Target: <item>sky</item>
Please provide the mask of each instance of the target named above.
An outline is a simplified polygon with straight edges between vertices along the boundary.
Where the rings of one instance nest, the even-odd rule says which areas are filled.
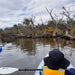
[[[75,0],[0,0],[0,28],[12,27],[14,24],[22,23],[24,18],[29,18],[33,16],[35,16],[35,24],[42,23],[43,22],[47,23],[46,22],[51,19],[47,11],[46,12],[46,8],[48,8],[50,12],[51,9],[53,9],[53,14],[58,14],[62,12],[62,6],[65,6],[66,9],[69,9],[71,14],[74,14],[75,12]]]

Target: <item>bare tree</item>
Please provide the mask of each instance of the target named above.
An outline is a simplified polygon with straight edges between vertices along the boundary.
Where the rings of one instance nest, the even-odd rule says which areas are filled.
[[[34,27],[35,16],[32,15],[31,19],[30,17],[31,26]]]
[[[63,5],[62,9],[64,10],[62,14],[66,16],[69,20],[72,20],[70,16],[70,14],[68,10],[66,10],[66,9]]]
[[[52,13],[53,9],[49,12],[49,11],[46,7],[47,12],[51,15],[50,16],[56,26],[56,29],[58,35],[58,29],[57,22],[53,16]]]
[[[67,23],[68,21],[69,23],[68,28],[72,29],[73,27],[73,22],[72,24],[73,20],[70,15],[71,15],[69,11],[70,10],[67,10],[63,5],[62,9],[64,10],[62,14],[66,16],[68,19]]]

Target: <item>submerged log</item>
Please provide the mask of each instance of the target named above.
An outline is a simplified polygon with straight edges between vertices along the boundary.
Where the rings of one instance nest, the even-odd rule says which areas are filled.
[[[68,40],[74,40],[75,42],[75,38],[71,37],[72,36],[68,36],[64,35],[66,36],[61,36],[61,38]]]
[[[47,34],[48,35],[43,34],[45,35],[33,35],[35,36],[31,35],[32,36],[26,35],[28,36],[22,35],[17,35],[16,38],[34,38],[32,39],[37,38],[60,38],[68,40],[72,40],[75,41],[75,37],[74,39],[70,34],[60,35],[62,34],[58,35],[57,36],[56,31],[52,32],[54,31],[50,32],[46,32]],[[51,36],[51,34],[52,34],[52,35]]]

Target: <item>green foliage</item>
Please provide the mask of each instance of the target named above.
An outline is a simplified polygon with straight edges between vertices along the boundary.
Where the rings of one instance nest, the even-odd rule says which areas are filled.
[[[65,35],[67,33],[63,32],[62,31],[62,35]]]
[[[30,20],[26,18],[25,18],[23,22],[23,25],[24,23],[27,27],[30,23]]]

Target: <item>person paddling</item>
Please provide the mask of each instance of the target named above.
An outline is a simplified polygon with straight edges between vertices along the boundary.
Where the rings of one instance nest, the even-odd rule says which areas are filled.
[[[43,75],[75,75],[75,69],[70,65],[70,61],[65,58],[63,53],[57,49],[53,49],[55,50],[49,52],[49,56],[44,58],[44,64],[43,71]]]

